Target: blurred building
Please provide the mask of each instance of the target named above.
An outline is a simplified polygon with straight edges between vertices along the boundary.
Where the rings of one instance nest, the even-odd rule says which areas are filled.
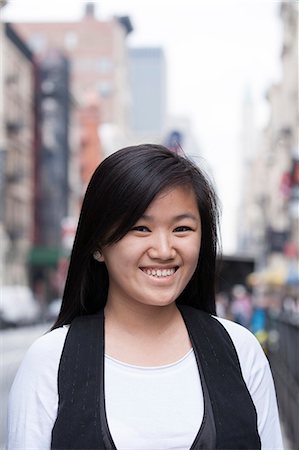
[[[33,105],[34,93],[34,67],[32,53],[19,36],[9,24],[3,24],[1,28],[2,37],[1,46],[2,56],[1,60],[3,64],[1,72],[1,129],[0,133],[1,153],[1,180],[0,180],[3,203],[1,214],[5,244],[5,257],[3,278],[6,284],[27,284],[27,278],[26,262],[33,236],[33,218],[34,204],[33,195],[34,171],[33,158],[34,136],[34,109]]]
[[[299,123],[298,102],[298,3],[294,1],[281,3],[280,14],[283,32],[282,37],[283,41],[281,55],[282,77],[280,82],[270,87],[267,96],[270,109],[270,117],[269,122],[261,137],[256,157],[250,166],[247,178],[250,182],[251,195],[244,199],[244,210],[251,211],[247,218],[242,224],[243,231],[246,236],[248,249],[253,247],[259,255],[261,265],[268,267],[269,271],[273,273],[273,282],[289,284],[291,266],[299,284],[298,269],[294,269],[295,259],[298,255],[299,225],[299,170],[298,127]]]
[[[56,284],[51,281],[55,276],[55,272],[60,260],[71,250],[64,248],[63,243],[64,223],[77,221],[82,199],[83,191],[80,173],[79,136],[78,130],[79,120],[76,108],[76,103],[70,91],[70,73],[68,60],[59,50],[50,49],[36,57],[35,92],[35,134],[34,157],[34,228],[33,245],[28,256],[30,283],[42,302],[45,296],[51,297],[51,285]]]
[[[124,133],[114,124],[101,124],[100,133],[104,156],[108,156],[118,148],[143,142],[148,141],[163,143],[171,125],[167,123],[166,111],[167,107],[166,84],[166,65],[164,51],[160,48],[146,48],[132,48],[128,49],[128,62],[129,84],[127,90],[128,94],[127,98],[129,103],[126,132]]]
[[[68,216],[78,219],[82,203],[82,199],[84,195],[84,186],[81,175],[81,137],[80,114],[80,110],[78,107],[78,103],[70,91],[69,94],[69,105],[68,120],[69,124],[68,129],[68,183],[68,204],[67,206]],[[67,88],[71,89],[70,84]]]
[[[240,172],[239,176],[242,181],[239,196],[241,202],[238,214],[238,226],[237,249],[240,254],[255,255],[258,253],[264,237],[263,230],[263,217],[261,213],[260,208],[256,203],[262,186],[259,186],[260,176],[256,176],[252,179],[252,173],[256,173],[257,170],[256,165],[260,165],[260,155],[257,159],[258,133],[255,124],[255,111],[251,91],[248,86],[244,93],[241,109],[240,158]],[[253,226],[257,227],[253,232]]]
[[[57,275],[61,263],[70,250],[69,244],[74,236],[84,191],[94,169],[104,157],[100,134],[101,127],[106,126],[113,130],[112,139],[118,134],[121,146],[127,131],[129,100],[126,36],[132,29],[129,17],[120,17],[105,21],[96,20],[94,3],[86,3],[84,19],[74,23],[20,23],[14,25],[34,55],[35,67],[35,95],[28,93],[28,98],[34,105],[35,121],[31,128],[34,138],[33,151],[31,155],[31,194],[32,246],[23,265],[29,264],[30,282],[37,296],[42,303],[60,292],[57,288]]]
[[[98,97],[94,95],[95,96],[87,96],[85,103],[80,110],[80,130],[81,128],[80,139],[81,148],[80,157],[80,167],[81,179],[85,189],[95,169],[104,157],[100,139],[99,126],[100,106]]]
[[[150,138],[159,139],[165,131],[166,121],[166,66],[164,53],[161,48],[131,48],[129,51],[129,60],[130,88],[132,97],[130,114],[132,131],[141,137],[145,136]]]
[[[61,220],[68,215],[68,201],[69,189],[68,178],[69,144],[68,136],[69,126],[70,95],[69,86],[69,61],[56,50],[48,50],[38,62],[38,73],[36,87],[37,94],[36,99],[36,113],[37,127],[39,131],[39,141],[36,151],[36,225],[35,242],[39,245],[50,247],[55,247],[60,244],[61,226]]]
[[[56,50],[50,50],[36,58],[10,24],[2,24],[0,30],[1,34],[1,59],[2,67],[0,83],[1,94],[0,109],[1,120],[0,137],[1,146],[0,157],[0,177],[1,197],[0,220],[1,248],[0,256],[1,272],[1,281],[7,284],[34,284],[35,279],[43,279],[50,266],[54,271],[61,254],[61,244],[62,224],[68,216],[77,220],[83,193],[80,171],[78,117],[75,113],[75,101],[69,90],[69,61]]]
[[[21,23],[15,24],[33,52],[38,55],[48,48],[55,48],[60,50],[69,58],[71,65],[71,90],[79,106],[86,106],[86,96],[97,96],[100,108],[98,121],[98,125],[112,124],[116,132],[125,135],[128,125],[129,97],[127,63],[126,37],[133,30],[129,17],[116,17],[105,21],[97,20],[95,16],[95,3],[87,3],[85,7],[85,14],[81,21],[77,22],[57,23]],[[89,157],[86,151],[85,156]]]
[[[0,192],[1,196],[0,207],[0,227],[3,232],[3,218],[4,208],[3,210],[4,202],[4,179],[5,175],[4,173],[5,151],[5,138],[6,134],[5,129],[5,124],[4,93],[4,85],[5,81],[4,66],[4,45],[2,44],[0,47],[0,68],[1,66],[0,74]],[[6,39],[5,24],[0,22],[0,42],[3,44]],[[0,2],[0,9],[3,5]]]
[[[6,232],[5,231],[3,222],[4,218],[4,186],[5,176],[4,172],[5,156],[5,137],[4,110],[4,45],[2,44],[0,47],[0,67],[2,68],[0,71],[0,240],[1,244],[0,251],[0,284],[2,285],[4,282],[4,268],[6,257],[6,245],[8,244]],[[0,20],[0,42],[4,43],[5,39],[5,26]],[[5,3],[3,0],[0,0],[0,12]]]
[[[185,154],[194,161],[203,167],[203,159],[201,154],[201,150],[196,138],[192,124],[190,118],[186,116],[169,116],[167,120],[164,137],[164,145],[172,150],[180,152],[181,148]]]

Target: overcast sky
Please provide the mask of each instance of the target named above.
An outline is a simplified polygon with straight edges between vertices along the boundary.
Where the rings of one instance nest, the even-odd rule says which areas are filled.
[[[128,45],[133,46],[160,46],[164,48],[167,62],[168,100],[168,112],[172,115],[189,116],[203,155],[212,168],[219,195],[223,205],[222,233],[224,250],[229,253],[234,249],[235,243],[237,210],[239,201],[240,179],[238,172],[240,161],[240,141],[242,102],[246,91],[251,93],[254,106],[257,127],[262,128],[267,123],[268,111],[265,94],[270,85],[280,80],[281,23],[279,19],[279,11],[280,3],[268,0],[121,0],[103,0],[95,2],[98,19],[104,19],[112,15],[129,15],[135,30],[128,38]],[[4,20],[11,21],[65,21],[80,20],[85,2],[74,0],[41,0],[37,1],[21,0],[9,1],[2,14]]]

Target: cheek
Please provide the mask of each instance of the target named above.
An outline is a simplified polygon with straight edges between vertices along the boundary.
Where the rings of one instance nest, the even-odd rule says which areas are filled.
[[[110,268],[115,271],[125,268],[129,269],[132,265],[136,265],[136,262],[140,256],[142,250],[139,245],[131,241],[127,240],[125,241],[123,237],[123,240],[116,245],[115,247],[111,248],[107,252],[103,252],[104,257],[104,261],[108,269]]]
[[[199,257],[201,245],[201,239],[199,236],[196,240],[195,238],[194,240],[189,242],[188,249],[189,258],[190,262],[195,260],[197,265],[197,261]]]
[[[192,273],[193,274],[196,269],[198,263],[200,252],[200,242],[198,242],[197,245],[193,244],[194,245],[190,246],[188,254],[188,262],[190,266],[190,270]]]

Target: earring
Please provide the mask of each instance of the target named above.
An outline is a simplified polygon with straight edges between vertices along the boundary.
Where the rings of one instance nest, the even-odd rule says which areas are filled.
[[[102,262],[103,260],[103,256],[100,251],[99,252],[98,250],[93,253],[93,258],[99,262]]]

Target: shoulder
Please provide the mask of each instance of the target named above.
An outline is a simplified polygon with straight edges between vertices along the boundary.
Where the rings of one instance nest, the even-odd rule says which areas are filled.
[[[48,332],[36,339],[34,343],[29,347],[28,354],[32,354],[41,352],[44,350],[54,350],[64,345],[65,338],[69,329],[69,325],[65,325]]]
[[[12,394],[25,386],[37,389],[41,384],[45,387],[49,384],[53,384],[53,381],[57,376],[60,359],[66,336],[69,328],[65,325],[64,327],[58,328],[45,334],[39,338],[30,346],[25,355],[17,372],[12,388]]]
[[[187,321],[195,327],[198,320],[203,324],[205,324],[205,330],[209,332],[210,339],[213,339],[213,334],[217,340],[228,338],[232,343],[236,351],[241,368],[242,374],[247,386],[249,386],[258,379],[258,374],[270,374],[268,361],[256,337],[246,328],[232,321],[214,316],[210,314],[188,306],[179,307]]]
[[[225,328],[231,339],[237,352],[243,376],[248,386],[252,384],[253,380],[256,382],[259,376],[265,376],[266,373],[270,376],[269,364],[264,352],[257,339],[253,334],[253,333],[246,328],[236,323],[229,320],[213,316],[213,318]]]
[[[58,404],[57,381],[58,368],[63,347],[68,328],[65,326],[54,330],[38,338],[28,349],[15,377],[9,396],[8,407],[7,435],[8,449],[19,448],[50,448],[51,432],[56,417]]]
[[[47,333],[37,339],[29,348],[23,360],[22,365],[27,364],[33,367],[37,366],[42,367],[48,366],[59,362],[61,354],[69,327],[67,326],[63,326]]]
[[[243,350],[248,351],[248,349],[252,349],[259,352],[261,350],[262,350],[258,341],[252,332],[243,326],[230,320],[214,316],[211,317],[221,324],[225,329],[230,336],[238,353]]]
[[[213,316],[226,330],[230,336],[238,355],[239,360],[243,377],[253,401],[257,412],[259,433],[261,437],[262,444],[262,448],[269,448],[283,449],[277,405],[276,395],[271,371],[267,358],[256,337],[247,329],[242,326],[231,321]]]

